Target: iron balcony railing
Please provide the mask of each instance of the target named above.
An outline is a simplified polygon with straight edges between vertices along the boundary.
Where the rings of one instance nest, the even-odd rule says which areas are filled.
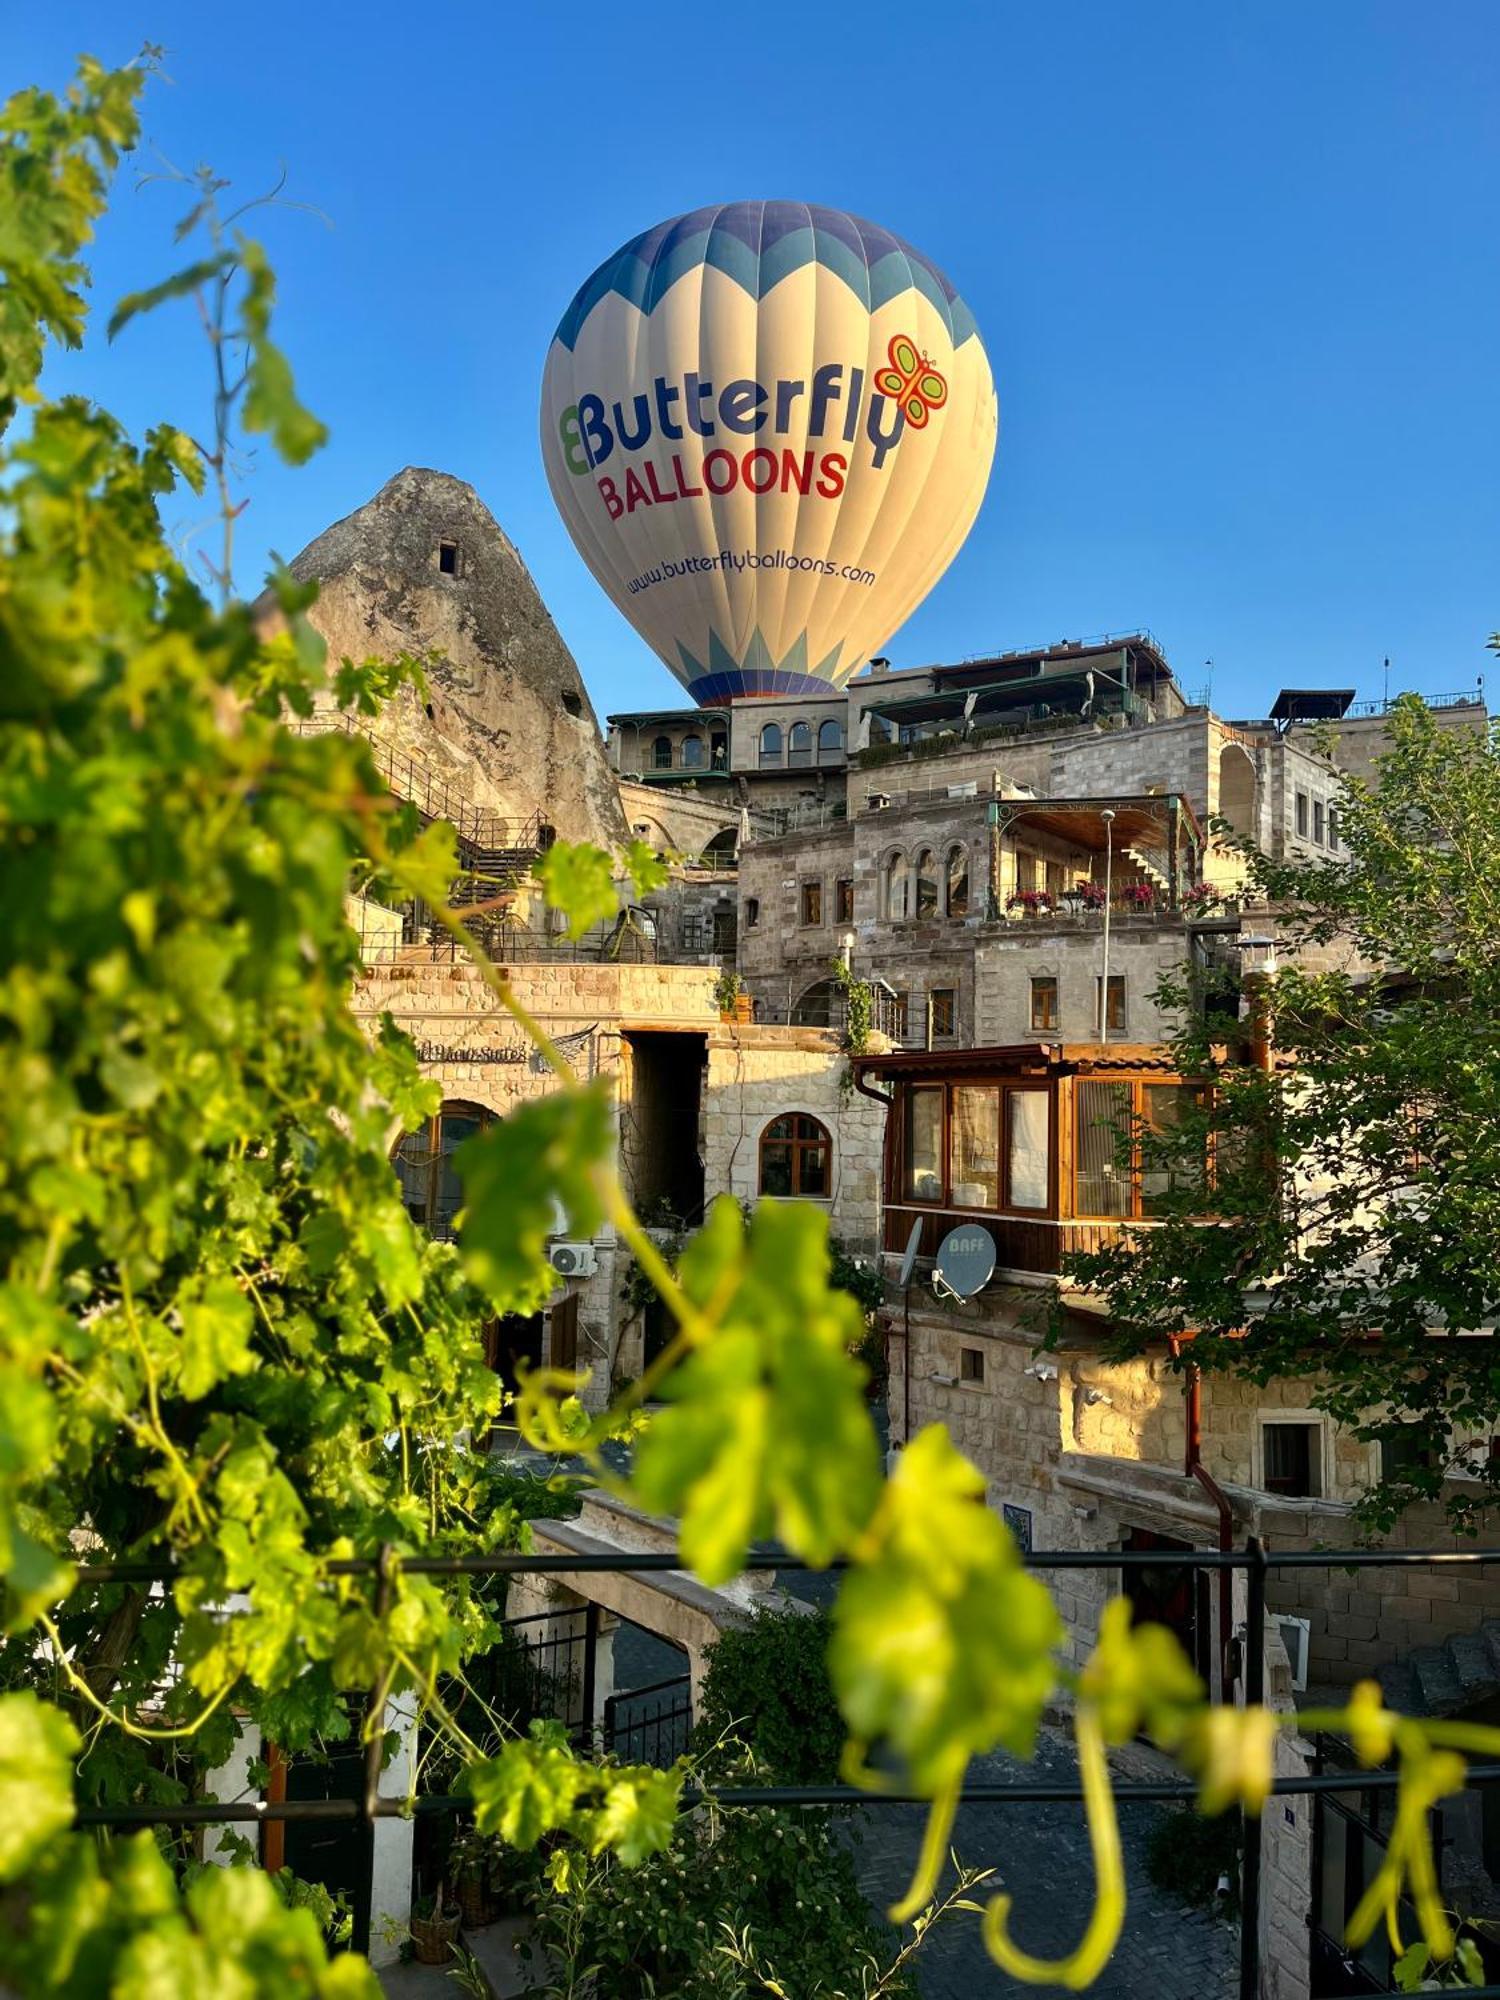
[[[1300,1550],[1271,1553],[1253,1536],[1242,1550],[1021,1551],[1022,1563],[1036,1572],[1086,1571],[1120,1575],[1149,1570],[1246,1576],[1244,1643],[1236,1684],[1248,1705],[1264,1703],[1267,1582],[1272,1573],[1429,1568],[1465,1573],[1500,1564],[1500,1549],[1396,1550],[1384,1549]],[[360,1886],[354,1899],[353,1946],[367,1951],[370,1937],[375,1823],[382,1818],[472,1811],[472,1797],[449,1793],[390,1798],[379,1789],[386,1745],[384,1688],[373,1690],[365,1703],[363,1766],[357,1790],[351,1797],[279,1802],[200,1799],[183,1803],[110,1803],[76,1808],[77,1826],[177,1828],[317,1819],[349,1823],[360,1848]],[[680,1550],[408,1556],[387,1547],[379,1556],[330,1559],[321,1566],[326,1579],[372,1579],[372,1612],[382,1621],[392,1610],[396,1571],[425,1576],[473,1577],[684,1572],[687,1567]],[[910,1790],[867,1792],[843,1784],[715,1787],[709,1795],[722,1810],[839,1807],[875,1811],[926,1802]],[[1238,2000],[1260,2000],[1262,1819],[1241,1813],[1242,1873]],[[1271,1793],[1277,1797],[1393,1793],[1401,1782],[1399,1771],[1385,1769],[1359,1772],[1316,1770],[1272,1780]],[[1083,1802],[1080,1782],[1043,1782],[966,1784],[960,1803],[1004,1807]],[[80,1586],[171,1584],[176,1572],[172,1564],[150,1559],[77,1565]],[[1193,1801],[1198,1786],[1185,1778],[1115,1784],[1118,1801]],[[795,1572],[808,1565],[782,1551],[759,1549],[746,1557],[746,1572]],[[1475,1763],[1468,1770],[1469,1784],[1493,1786],[1500,1780],[1500,1763]],[[1472,2000],[1500,2000],[1500,1983],[1464,1989]],[[704,1800],[704,1789],[688,1785],[681,1796],[688,1806]],[[1397,1988],[1369,1988],[1394,2000]]]
[[[378,770],[394,794],[414,805],[426,820],[444,820],[453,825],[462,845],[476,854],[531,856],[547,845],[548,826],[540,810],[528,816],[509,816],[467,798],[420,757],[359,726],[358,720],[342,712],[326,711],[290,721],[288,726],[299,735],[339,733],[365,738]]]

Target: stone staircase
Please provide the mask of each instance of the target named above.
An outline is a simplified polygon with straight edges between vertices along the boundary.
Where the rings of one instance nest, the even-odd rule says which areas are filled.
[[[1500,1620],[1488,1620],[1476,1632],[1452,1636],[1443,1645],[1420,1648],[1378,1669],[1377,1677],[1388,1707],[1414,1717],[1445,1717],[1500,1696]]]
[[[1166,894],[1170,889],[1169,875],[1147,851],[1139,847],[1127,846],[1122,849],[1123,856],[1133,863],[1140,872],[1143,878],[1153,884],[1159,892]]]

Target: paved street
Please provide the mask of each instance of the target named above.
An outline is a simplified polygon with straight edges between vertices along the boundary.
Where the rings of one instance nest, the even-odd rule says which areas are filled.
[[[1033,1805],[1016,1807],[965,1806],[958,1816],[953,1846],[965,1864],[997,1867],[998,1883],[1014,1895],[1013,1934],[1022,1947],[1041,1956],[1057,1957],[1076,1944],[1092,1902],[1093,1884],[1081,1806]],[[1124,1936],[1109,1968],[1091,1992],[1099,2000],[1229,2000],[1235,1991],[1239,1932],[1228,1924],[1191,1911],[1150,1884],[1143,1860],[1150,1827],[1162,1808],[1145,1803],[1121,1809],[1130,1907]],[[935,1934],[919,1959],[922,2000],[1034,2000],[1039,1989],[1019,1985],[1002,1974],[983,1949],[977,1917],[960,1912]],[[922,1812],[915,1808],[883,1808],[863,1814],[860,1872],[873,1902],[883,1907],[905,1889],[920,1836]],[[971,1783],[1070,1778],[1076,1770],[1071,1748],[1062,1732],[1048,1731],[1031,1766],[1000,1755],[973,1766]]]

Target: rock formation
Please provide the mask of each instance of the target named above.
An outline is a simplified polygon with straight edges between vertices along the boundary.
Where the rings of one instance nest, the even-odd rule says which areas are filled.
[[[618,843],[627,837],[615,781],[583,681],[516,549],[469,484],[441,472],[409,467],[392,478],[367,504],[323,531],[289,566],[298,580],[318,579],[321,593],[309,616],[335,658],[390,658],[404,652],[427,660],[428,694],[403,689],[371,732],[426,767],[459,797],[521,821],[539,811],[564,839]]]

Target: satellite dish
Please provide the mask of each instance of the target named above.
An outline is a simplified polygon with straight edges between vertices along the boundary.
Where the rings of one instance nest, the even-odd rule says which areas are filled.
[[[993,1274],[998,1259],[995,1241],[989,1230],[978,1224],[963,1224],[951,1230],[944,1239],[938,1251],[933,1274],[934,1291],[940,1296],[950,1296],[965,1302],[983,1289]]]
[[[919,1217],[914,1221],[902,1261],[898,1281],[899,1288],[904,1292],[910,1285],[923,1231],[923,1219]]]

